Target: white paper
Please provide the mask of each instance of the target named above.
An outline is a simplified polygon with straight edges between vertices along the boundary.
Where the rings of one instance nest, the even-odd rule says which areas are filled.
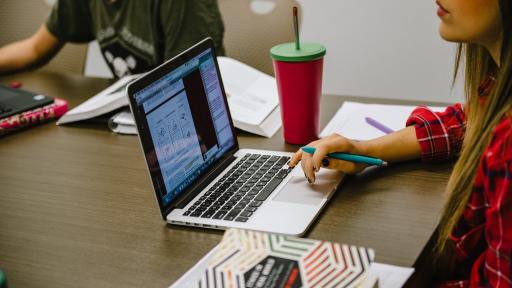
[[[112,131],[119,134],[133,135],[137,135],[138,133],[136,126],[128,125],[117,125]]]
[[[119,134],[123,134],[134,135],[138,134],[137,130],[133,116],[129,110],[124,110],[126,111],[122,111],[115,115],[110,118],[108,124],[109,129],[114,132]]]
[[[371,264],[369,272],[369,277],[374,277],[378,278],[379,288],[398,288],[402,287],[412,274],[414,272],[414,268],[397,266],[387,264],[377,263],[375,262]]]
[[[90,98],[78,106],[64,114],[58,121],[57,124],[63,124],[93,118],[115,110],[128,105],[128,99],[126,93],[126,87],[131,81],[140,76],[141,75],[130,75],[122,78],[115,83],[99,93]]]
[[[249,66],[230,58],[222,57],[218,57],[219,67],[228,98],[228,102],[231,114],[235,127],[256,134],[267,137],[272,137],[277,130],[281,127],[281,121],[280,117],[275,117],[275,113],[279,114],[279,103],[276,83],[274,78],[259,71]]]
[[[368,140],[380,137],[385,135],[385,133],[366,122],[365,118],[370,117],[388,127],[396,131],[405,128],[405,124],[407,119],[411,113],[417,106],[394,105],[370,104],[366,104],[346,101],[319,135],[325,137],[333,133],[337,133],[352,140]],[[432,111],[439,112],[444,111],[446,107],[440,107],[428,106]]]
[[[125,125],[131,125],[135,126],[135,122],[133,116],[129,110],[127,111],[123,111],[113,117],[113,122],[118,124]]]

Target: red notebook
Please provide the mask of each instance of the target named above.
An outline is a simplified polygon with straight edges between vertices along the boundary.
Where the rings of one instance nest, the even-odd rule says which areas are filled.
[[[21,129],[28,127],[54,119],[57,119],[67,112],[68,108],[68,105],[66,101],[61,99],[55,98],[52,104],[18,114],[7,117],[0,120],[0,136],[2,136]]]

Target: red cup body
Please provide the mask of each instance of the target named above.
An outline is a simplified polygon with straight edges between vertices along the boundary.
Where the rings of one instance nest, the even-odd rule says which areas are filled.
[[[288,62],[273,60],[275,75],[277,82],[284,135],[286,143],[302,145],[318,139],[319,131],[320,102],[322,87],[323,58],[302,62]]]

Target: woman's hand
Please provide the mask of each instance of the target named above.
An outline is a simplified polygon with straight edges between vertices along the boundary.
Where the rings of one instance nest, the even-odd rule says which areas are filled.
[[[306,146],[315,147],[317,151],[312,155],[300,149],[295,153],[290,162],[289,166],[294,167],[300,161],[301,165],[306,177],[310,183],[315,183],[315,173],[319,171],[320,167],[337,170],[347,174],[355,174],[363,170],[368,166],[365,164],[356,163],[330,158],[326,158],[328,153],[339,152],[343,152],[353,154],[366,155],[363,142],[357,142],[346,138],[337,134],[333,134],[329,136],[310,143]]]
[[[421,154],[420,146],[416,137],[415,126],[410,126],[387,135],[374,139],[360,142],[351,140],[337,134],[333,134],[325,138],[312,142],[308,145],[316,148],[315,154],[311,155],[300,150],[295,153],[290,163],[290,167],[294,167],[300,161],[304,172],[310,183],[315,183],[315,173],[322,167],[338,170],[347,174],[355,174],[362,171],[368,165],[350,162],[326,157],[328,153],[339,152],[362,155],[381,159],[389,163],[393,163],[416,159],[420,158]]]

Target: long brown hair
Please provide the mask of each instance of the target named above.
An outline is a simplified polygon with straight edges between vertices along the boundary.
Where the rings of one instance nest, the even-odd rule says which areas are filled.
[[[512,38],[512,5],[510,0],[499,0],[503,38],[499,69],[490,54],[484,47],[474,44],[459,44],[456,60],[455,71],[455,76],[460,68],[464,63],[465,81],[466,108],[467,121],[465,137],[460,155],[455,165],[447,186],[448,198],[439,225],[439,235],[436,248],[438,256],[449,254],[451,247],[448,243],[449,237],[463,213],[467,205],[471,195],[477,169],[482,155],[489,143],[493,129],[498,124],[505,114],[512,112],[512,48],[511,44]],[[492,76],[496,79],[491,91],[479,91],[479,86],[488,76]],[[488,95],[481,99],[482,92],[488,92]]]

